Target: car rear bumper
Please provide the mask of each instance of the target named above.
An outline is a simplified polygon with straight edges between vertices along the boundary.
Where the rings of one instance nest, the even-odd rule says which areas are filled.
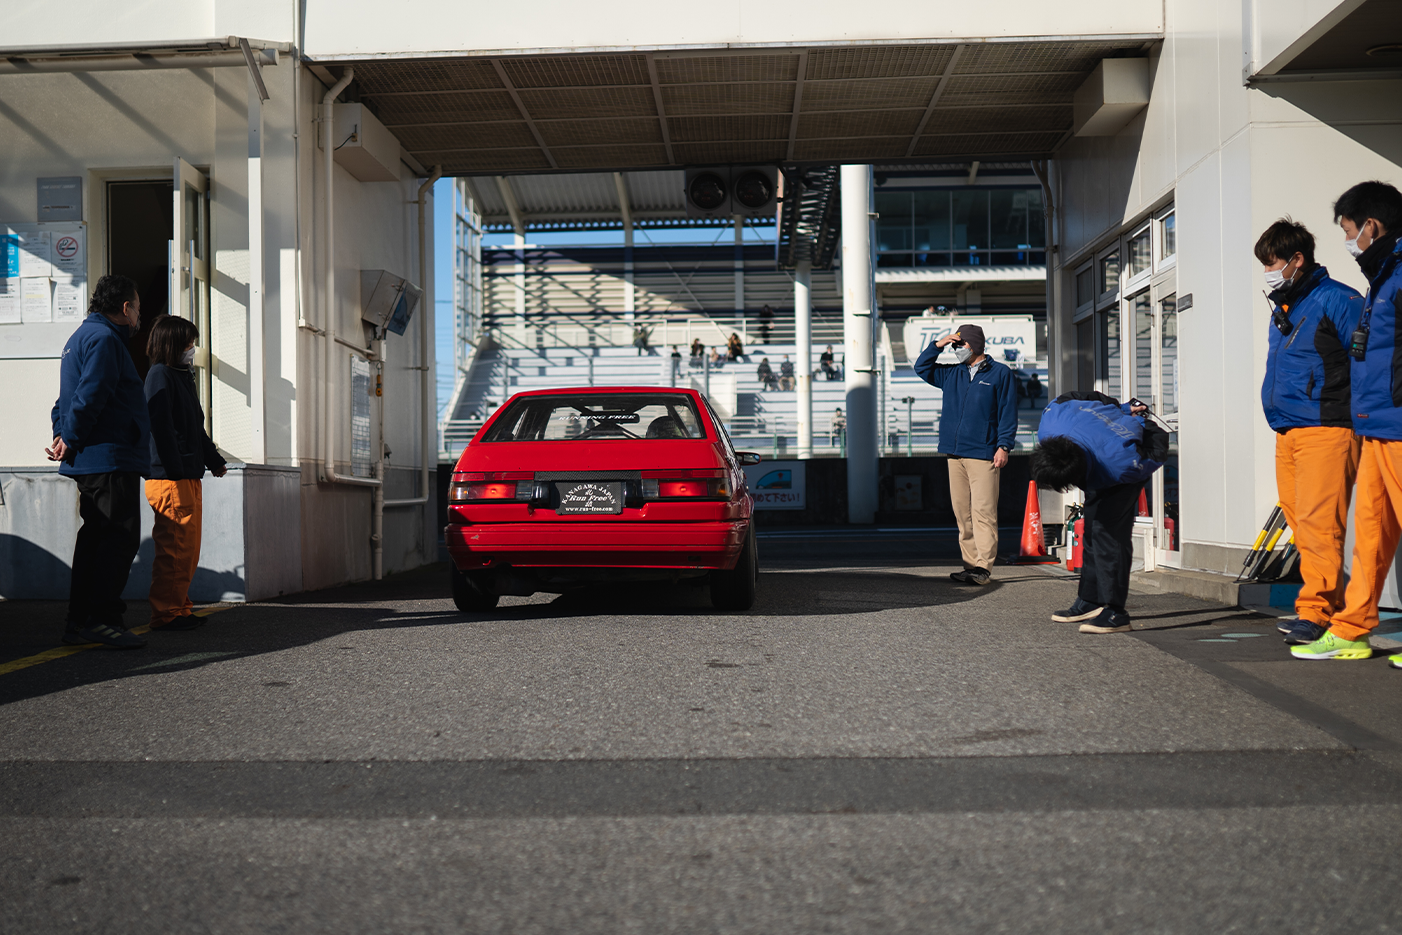
[[[749,520],[676,523],[651,522],[624,523],[544,522],[477,524],[448,524],[445,529],[446,548],[457,567],[465,571],[508,565],[520,567],[604,567],[733,569],[748,532]]]

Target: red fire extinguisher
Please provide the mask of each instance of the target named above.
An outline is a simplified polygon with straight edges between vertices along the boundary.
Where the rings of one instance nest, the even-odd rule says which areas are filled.
[[[1083,544],[1084,518],[1077,518],[1074,523],[1072,529],[1072,542],[1067,567],[1069,571],[1080,571],[1083,561]]]

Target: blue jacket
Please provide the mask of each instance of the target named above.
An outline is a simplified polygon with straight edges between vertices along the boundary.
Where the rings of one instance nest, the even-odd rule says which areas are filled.
[[[1130,407],[1098,393],[1064,394],[1051,403],[1043,413],[1038,432],[1039,443],[1058,436],[1070,438],[1086,453],[1088,471],[1082,489],[1095,490],[1123,484],[1142,484],[1167,460],[1168,434],[1141,417],[1130,415]]]
[[[79,475],[118,472],[149,472],[149,425],[144,388],[125,343],[127,329],[116,325],[99,313],[89,314],[66,343],[60,366],[60,393],[51,414],[54,435],[62,438],[70,450],[59,470],[65,475]]]
[[[1368,329],[1365,359],[1352,362],[1351,383],[1354,429],[1359,435],[1387,440],[1402,440],[1402,379],[1402,342],[1398,341],[1398,311],[1399,293],[1402,289],[1402,240],[1399,240],[1371,279],[1359,325]]]
[[[939,430],[939,452],[959,457],[991,461],[998,447],[1011,451],[1016,444],[1018,390],[1012,370],[985,357],[971,380],[967,364],[942,365],[935,362],[942,350],[933,341],[915,362],[915,371],[922,379],[943,391],[942,409]]]
[[[1269,350],[1261,397],[1267,422],[1276,433],[1307,426],[1352,427],[1348,343],[1363,307],[1363,299],[1355,290],[1330,278],[1324,266],[1317,266],[1295,286],[1277,291],[1269,297],[1276,309],[1276,320],[1288,320],[1292,328],[1286,336],[1274,322],[1269,329]]]
[[[201,479],[207,468],[216,471],[225,466],[225,462],[206,433],[203,413],[194,381],[189,370],[172,368],[157,362],[148,373],[144,386],[150,423],[150,477],[158,479]]]

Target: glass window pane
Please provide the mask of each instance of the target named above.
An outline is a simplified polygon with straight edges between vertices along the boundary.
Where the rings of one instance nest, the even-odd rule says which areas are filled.
[[[1028,193],[1024,191],[997,190],[989,192],[991,225],[989,246],[996,250],[1013,250],[1030,246],[1027,240]]]
[[[1039,189],[1032,189],[1027,192],[1028,198],[1028,244],[1035,249],[1044,249],[1046,245],[1046,221],[1043,203],[1043,192]]]
[[[1119,284],[1119,263],[1118,250],[1101,259],[1099,266],[1100,270],[1099,281],[1101,294],[1118,290]]]
[[[1161,243],[1160,259],[1165,259],[1176,255],[1176,212],[1171,212],[1161,219],[1160,223],[1161,233],[1160,243]]]
[[[1095,323],[1094,317],[1089,317],[1076,325],[1076,389],[1084,391],[1094,390],[1095,369],[1094,371],[1095,351],[1094,335]]]
[[[1165,414],[1177,413],[1178,409],[1179,392],[1176,305],[1176,295],[1171,295],[1161,300],[1161,326],[1160,347],[1162,372],[1161,377],[1161,387],[1162,399],[1160,403],[1160,411]]]
[[[1098,356],[1098,377],[1102,382],[1103,392],[1118,398],[1122,392],[1120,337],[1120,322],[1118,309],[1113,308],[1098,315],[1101,321],[1100,335],[1101,339],[1100,352]]]
[[[946,191],[925,191],[913,193],[914,250],[919,251],[943,251],[950,249],[950,193]]]
[[[1133,298],[1134,354],[1134,379],[1132,387],[1133,396],[1152,406],[1155,400],[1153,372],[1154,332],[1154,314],[1149,294],[1146,290]]]
[[[1093,275],[1094,271],[1091,267],[1087,267],[1076,274],[1075,279],[1075,303],[1078,308],[1091,302],[1096,296],[1094,290]]]
[[[1151,263],[1150,229],[1146,228],[1130,240],[1128,252],[1128,265],[1127,276],[1133,277],[1150,269]]]
[[[907,251],[911,249],[911,194],[907,192],[878,192],[875,196],[875,209],[879,215],[876,224],[877,248],[879,252],[892,251]]]
[[[987,249],[989,245],[988,233],[989,203],[989,191],[956,191],[951,193],[952,204],[953,240],[953,248],[957,251]]]

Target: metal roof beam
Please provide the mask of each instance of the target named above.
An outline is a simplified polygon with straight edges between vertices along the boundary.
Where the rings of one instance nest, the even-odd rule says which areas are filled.
[[[511,220],[514,231],[519,235],[525,235],[525,220],[515,193],[509,179],[505,176],[497,175],[496,181]]]
[[[559,168],[558,164],[516,89],[499,59],[493,58],[491,62],[503,86],[508,92],[539,147],[552,168]]]
[[[633,215],[625,178],[622,172],[613,172],[613,177],[618,199],[620,211],[625,231],[631,232],[633,225]]]
[[[803,89],[805,80],[808,55],[808,51],[804,49],[799,54],[798,59],[791,119],[789,133],[786,159],[791,162],[794,157],[801,110]]]
[[[961,44],[954,51],[936,87],[921,119],[912,135],[907,151],[906,157],[912,156],[918,144],[920,137],[928,123],[954,72],[955,67],[969,46]]]
[[[645,57],[661,132],[669,165],[675,165],[676,161],[674,156],[666,112],[654,56],[650,53]]]

